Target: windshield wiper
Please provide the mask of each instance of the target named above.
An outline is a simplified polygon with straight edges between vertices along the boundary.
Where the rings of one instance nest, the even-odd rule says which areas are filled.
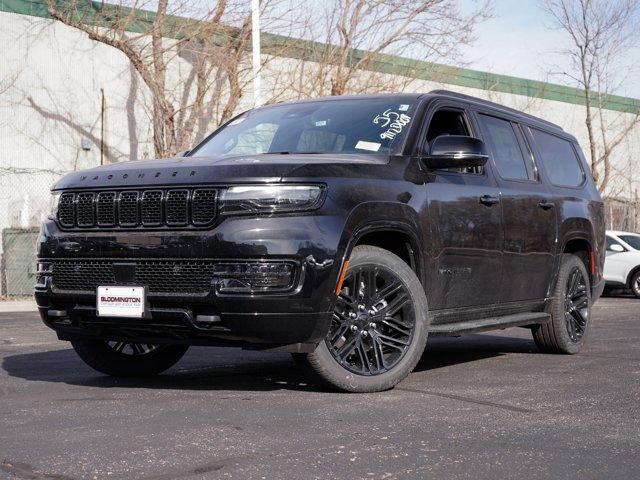
[[[319,154],[328,153],[326,152],[304,151],[297,152],[285,151],[276,151],[270,152],[272,151],[268,152],[264,152],[263,154],[285,155],[294,154]]]

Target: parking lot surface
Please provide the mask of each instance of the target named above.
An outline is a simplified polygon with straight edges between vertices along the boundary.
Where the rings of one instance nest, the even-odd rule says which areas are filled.
[[[575,357],[539,354],[528,330],[518,329],[452,338],[432,338],[416,371],[392,391],[374,394],[343,394],[328,392],[311,382],[287,355],[214,348],[192,348],[180,363],[161,376],[147,380],[123,380],[106,377],[83,365],[66,342],[58,342],[53,332],[42,325],[36,313],[0,313],[0,478],[27,479],[135,478],[140,479],[254,478],[258,479],[357,478],[582,478],[640,478],[640,300],[629,298],[604,298],[595,305],[589,346]]]

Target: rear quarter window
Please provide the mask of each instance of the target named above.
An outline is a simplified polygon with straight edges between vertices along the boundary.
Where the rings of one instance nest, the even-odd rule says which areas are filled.
[[[572,143],[566,140],[551,134],[532,128],[531,131],[539,153],[539,161],[543,166],[552,184],[559,186],[575,187],[579,186],[584,182],[585,176]]]

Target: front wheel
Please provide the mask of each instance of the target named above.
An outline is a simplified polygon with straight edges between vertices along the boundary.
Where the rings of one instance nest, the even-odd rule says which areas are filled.
[[[99,372],[118,377],[142,377],[156,375],[168,369],[180,360],[187,350],[188,346],[162,345],[137,343],[133,342],[111,341],[81,339],[72,341],[72,346],[80,358],[88,365]]]
[[[330,328],[325,340],[319,344],[314,352],[307,355],[308,363],[322,379],[339,390],[351,392],[368,392],[381,391],[392,388],[411,372],[419,360],[425,348],[428,332],[428,320],[427,301],[422,285],[410,267],[397,256],[386,250],[371,246],[358,246],[353,250],[341,292],[337,299]]]

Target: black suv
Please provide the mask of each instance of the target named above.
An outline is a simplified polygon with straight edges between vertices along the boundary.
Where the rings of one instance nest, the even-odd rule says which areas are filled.
[[[576,139],[556,125],[499,105],[443,90],[432,93],[339,97],[268,106],[243,113],[223,125],[191,151],[178,158],[113,164],[67,175],[53,187],[54,208],[38,239],[38,277],[35,293],[42,319],[92,367],[110,375],[135,376],[158,374],[176,363],[190,345],[232,346],[293,353],[295,359],[310,366],[332,386],[345,391],[377,391],[392,387],[413,369],[425,349],[428,334],[456,334],[517,326],[531,328],[536,344],[546,352],[576,353],[588,334],[591,304],[603,292],[604,208]]]

